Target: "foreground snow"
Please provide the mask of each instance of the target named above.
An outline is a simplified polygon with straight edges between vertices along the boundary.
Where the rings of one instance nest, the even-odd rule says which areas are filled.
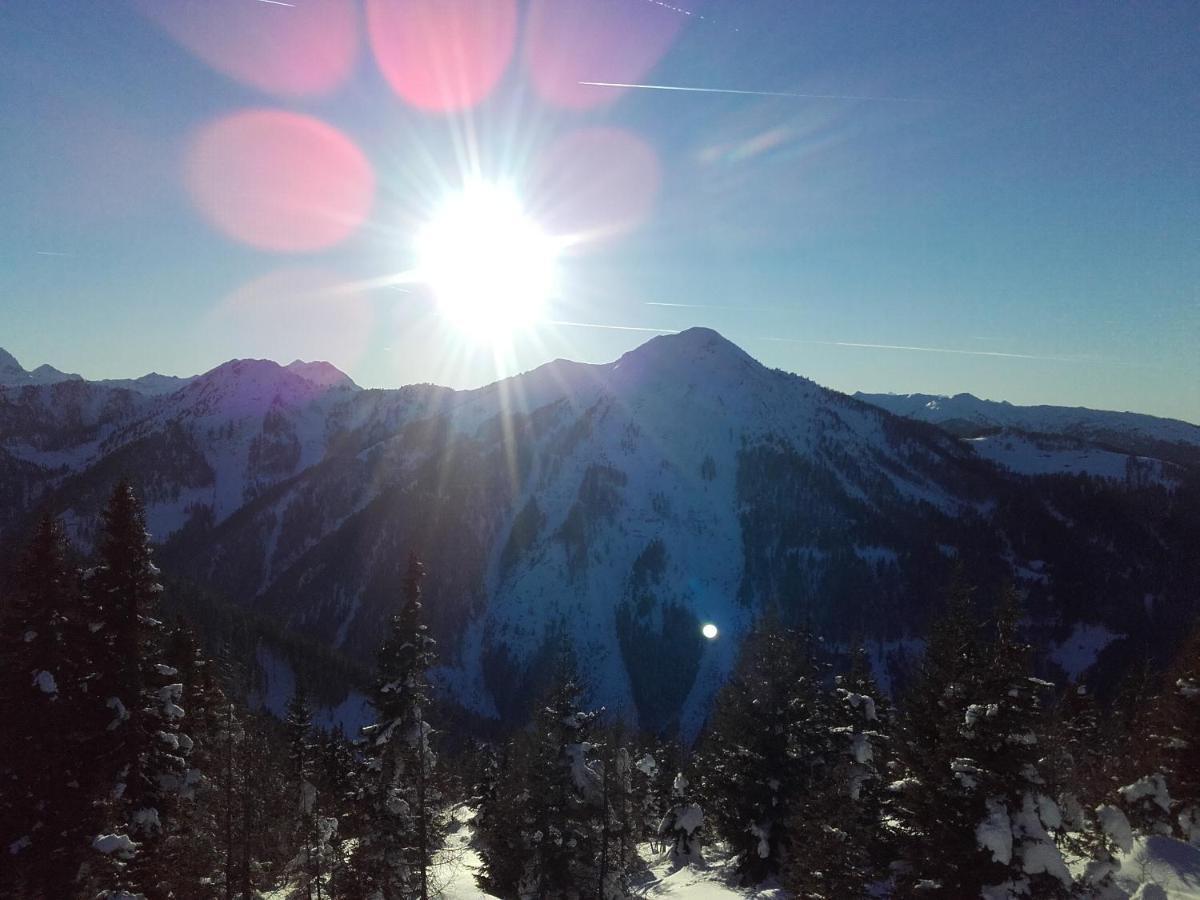
[[[787,900],[793,895],[772,884],[751,888],[739,888],[730,856],[719,846],[705,848],[706,861],[679,868],[671,863],[670,854],[653,852],[647,843],[638,848],[648,868],[634,878],[633,896],[660,900]],[[1200,848],[1171,838],[1155,836],[1135,839],[1131,851],[1120,858],[1121,868],[1114,890],[1093,900],[1200,900]],[[452,828],[432,877],[433,884],[442,900],[497,900],[477,886],[476,875],[481,865],[479,855],[473,848],[472,810],[461,806],[454,812]],[[284,900],[290,896],[290,888],[264,895],[270,900]]]
[[[1132,850],[1121,857],[1121,869],[1117,879],[1118,885],[1125,893],[1116,895],[1119,899],[1127,895],[1134,900],[1200,900],[1200,848],[1168,837],[1135,838]]]
[[[736,887],[736,876],[727,854],[709,852],[709,861],[678,868],[672,866],[669,852],[654,853],[647,843],[638,848],[649,869],[634,878],[634,896],[652,898],[687,898],[691,900],[783,900],[791,895],[776,887],[764,886],[754,890]],[[438,869],[437,880],[444,900],[494,900],[493,896],[481,890],[476,883],[475,874],[480,866],[479,856],[471,846],[473,831],[468,823],[473,813],[461,807],[454,815],[455,828],[447,839],[447,845]]]

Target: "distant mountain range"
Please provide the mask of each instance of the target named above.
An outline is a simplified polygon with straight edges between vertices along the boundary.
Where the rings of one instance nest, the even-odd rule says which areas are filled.
[[[44,366],[30,373],[0,351],[0,541],[9,542],[44,507],[63,515],[83,547],[92,541],[95,516],[114,480],[126,472],[139,481],[165,566],[234,603],[357,658],[368,658],[397,602],[405,559],[417,551],[430,571],[427,610],[441,649],[440,681],[454,699],[479,716],[521,717],[560,639],[573,642],[597,701],[649,728],[696,732],[746,630],[765,609],[817,626],[833,651],[867,639],[881,679],[901,678],[945,583],[958,563],[984,587],[1012,578],[1026,593],[1031,634],[1053,653],[1059,677],[1093,671],[1108,679],[1195,615],[1200,588],[1200,427],[1150,416],[1002,404],[961,396],[844,395],[762,365],[712,330],[693,329],[652,340],[605,366],[558,361],[474,391],[419,385],[393,390],[363,390],[330,364],[236,359],[195,378],[89,382]],[[699,636],[706,621],[721,629],[715,642]]]

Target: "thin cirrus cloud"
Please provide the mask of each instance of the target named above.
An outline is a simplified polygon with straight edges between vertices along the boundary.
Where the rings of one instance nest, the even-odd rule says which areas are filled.
[[[758,340],[787,343],[795,343],[842,347],[852,349],[868,349],[972,356],[1073,363],[1077,363],[1087,361],[1081,357],[1058,356],[951,348],[927,347],[908,345],[895,345],[874,343],[776,337],[762,337]]]

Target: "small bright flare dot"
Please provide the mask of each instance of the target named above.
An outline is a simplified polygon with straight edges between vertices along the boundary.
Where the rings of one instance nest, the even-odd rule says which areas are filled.
[[[703,626],[701,630],[704,637],[709,640],[713,640],[718,637],[719,631],[716,625],[711,623],[708,623]]]
[[[417,236],[417,278],[431,288],[441,312],[460,332],[478,339],[496,340],[537,321],[554,288],[557,244],[526,215],[516,194],[507,186],[476,181],[448,198]]]

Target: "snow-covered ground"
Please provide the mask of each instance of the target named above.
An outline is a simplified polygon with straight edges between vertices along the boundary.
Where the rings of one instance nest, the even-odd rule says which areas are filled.
[[[1072,682],[1078,681],[1081,675],[1094,665],[1101,652],[1110,644],[1125,637],[1125,635],[1114,633],[1102,625],[1083,623],[1078,623],[1068,638],[1050,648],[1049,659],[1062,668]]]
[[[1003,432],[997,435],[967,439],[967,443],[981,456],[1013,472],[1024,475],[1065,474],[1085,474],[1124,482],[1130,475],[1131,456],[1093,446],[1071,439],[1036,438],[1011,432]],[[1161,460],[1137,456],[1138,474],[1144,481],[1171,484],[1176,480]]]
[[[1121,870],[1117,877],[1118,887],[1126,893],[1116,895],[1121,900],[1127,895],[1132,900],[1200,900],[1200,848],[1168,837],[1153,836],[1148,838],[1136,838],[1131,851],[1121,857]]]
[[[633,896],[658,900],[787,900],[793,895],[771,883],[753,888],[738,887],[730,856],[720,846],[704,848],[705,861],[680,868],[673,866],[668,852],[655,853],[647,843],[638,848],[648,868],[633,879]],[[1162,836],[1135,838],[1130,851],[1120,857],[1121,866],[1113,890],[1089,900],[1200,900],[1200,847]],[[473,847],[472,809],[458,806],[453,813],[452,827],[430,879],[440,900],[498,900],[477,885],[475,876],[481,865],[479,855]],[[291,893],[291,886],[264,895],[267,900],[287,900]]]
[[[639,848],[649,868],[634,879],[633,896],[669,900],[680,897],[689,900],[783,900],[791,895],[776,887],[762,886],[756,889],[738,888],[728,855],[709,849],[707,862],[681,868],[672,867],[668,853],[654,853],[647,843]],[[469,820],[473,813],[469,809],[461,808],[455,811],[455,830],[447,837],[447,846],[439,865],[437,879],[444,900],[493,900],[493,896],[481,890],[475,882],[475,873],[481,864],[478,855],[471,846],[473,835]]]

